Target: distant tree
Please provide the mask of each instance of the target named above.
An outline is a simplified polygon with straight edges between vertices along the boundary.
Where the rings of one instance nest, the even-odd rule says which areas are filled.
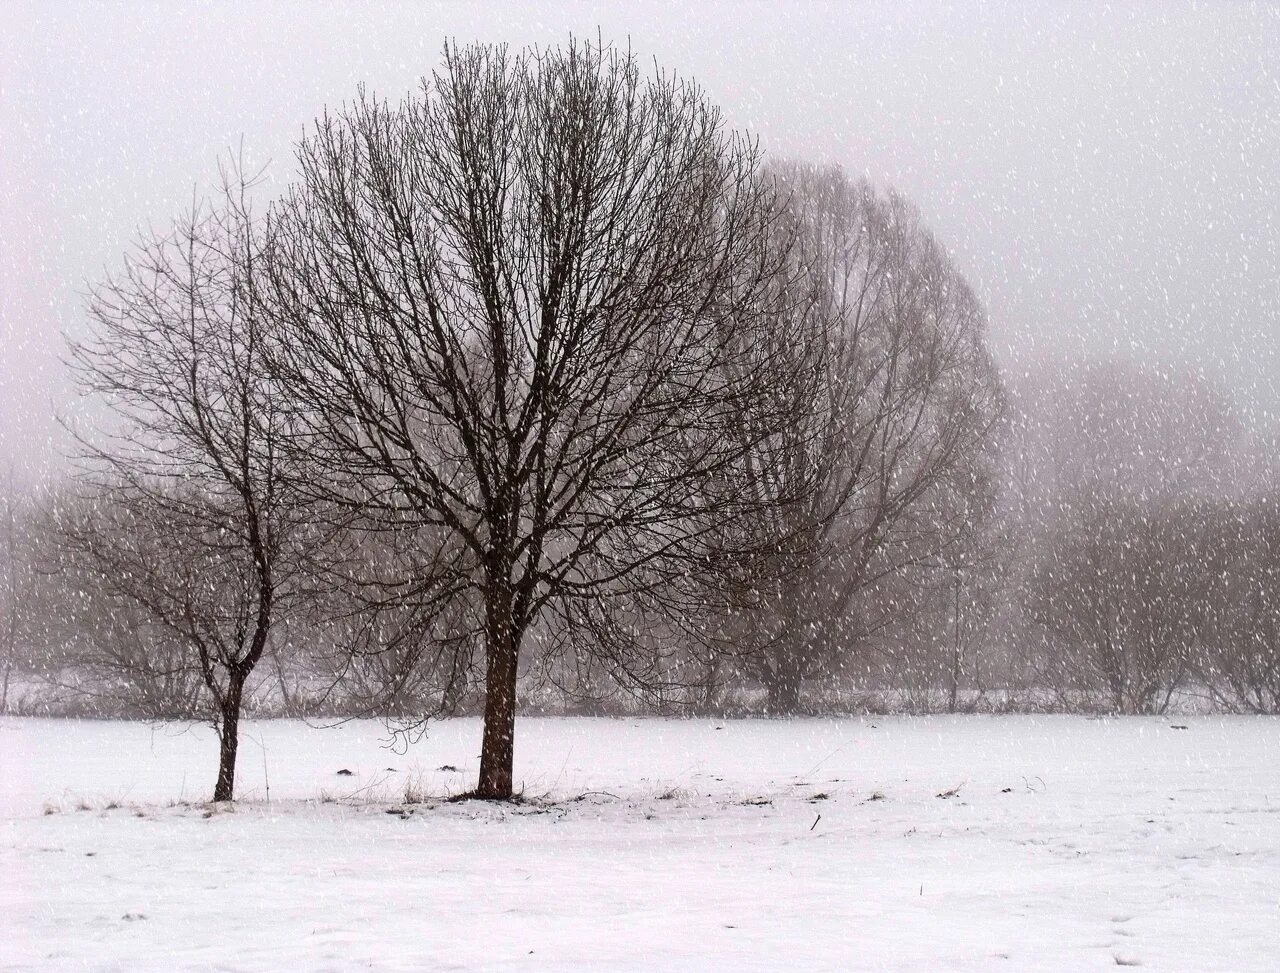
[[[34,582],[29,539],[22,534],[23,527],[28,527],[21,502],[15,492],[11,472],[0,510],[0,714],[8,710],[12,675],[19,664]]]
[[[1113,567],[1124,553],[1125,531],[1138,530],[1134,542],[1146,544],[1153,530],[1168,531],[1166,550],[1145,547],[1157,572],[1169,564],[1184,564],[1184,574],[1169,577],[1168,598],[1161,597],[1154,575],[1144,597],[1161,598],[1149,611],[1171,621],[1175,606],[1203,610],[1211,585],[1200,565],[1208,557],[1188,558],[1194,540],[1205,541],[1212,505],[1252,489],[1242,471],[1242,427],[1224,392],[1200,372],[1123,359],[1034,364],[1012,383],[1010,431],[1004,453],[1006,470],[1001,515],[1013,544],[1010,589],[1034,593],[1030,599],[1014,599],[1003,632],[1031,688],[1051,688],[1044,683],[1105,696],[1116,710],[1143,710],[1158,703],[1131,696],[1134,688],[1151,678],[1158,687],[1185,680],[1199,642],[1199,633],[1189,633],[1187,643],[1141,652],[1123,651],[1106,665],[1102,651],[1082,652],[1083,642],[1045,627],[1046,620],[1058,626],[1065,618],[1051,606],[1087,613],[1104,607],[1084,604],[1082,590],[1096,592],[1101,579],[1083,571],[1081,558],[1092,557]],[[1134,619],[1142,574],[1122,584],[1119,575],[1108,574],[1106,584],[1124,595],[1127,617]],[[1175,512],[1185,519],[1174,529],[1164,522]],[[1110,687],[1112,679],[1131,687],[1118,692]],[[1157,664],[1152,651],[1166,660]]]
[[[221,741],[214,801],[233,799],[239,723],[246,684],[266,649],[274,626],[301,590],[301,538],[307,513],[287,493],[286,415],[264,369],[264,323],[257,286],[264,242],[257,234],[248,198],[252,182],[236,167],[228,171],[220,197],[212,204],[196,203],[168,234],[146,236],[135,248],[122,271],[92,291],[89,335],[72,343],[71,354],[81,390],[108,410],[110,423],[95,435],[84,436],[83,501],[58,526],[78,571],[94,574],[109,599],[132,604],[152,631],[163,631],[199,673]]]
[[[990,438],[1002,412],[1002,388],[985,341],[985,316],[970,288],[905,199],[848,179],[840,170],[791,165],[775,170],[785,193],[784,217],[794,229],[781,295],[758,343],[779,347],[778,361],[802,380],[786,383],[774,411],[786,417],[779,435],[759,436],[751,422],[743,426],[755,445],[746,478],[760,501],[760,519],[737,526],[764,555],[761,561],[744,563],[728,588],[738,596],[727,606],[752,670],[767,689],[770,713],[795,712],[804,680],[836,671],[848,661],[848,649],[892,621],[899,608],[873,594],[884,579],[913,567],[936,562],[989,512]]]
[[[1152,504],[1113,503],[1086,494],[1064,513],[1063,525],[1027,585],[1027,612],[1046,637],[1041,669],[1051,686],[1088,695],[1099,694],[1111,710],[1123,713],[1162,714],[1193,671],[1200,630],[1206,617],[1207,603],[1200,558],[1191,528],[1205,516],[1200,505],[1157,506]]]
[[[992,651],[992,629],[1007,591],[1011,540],[994,510],[995,456],[984,476],[967,477],[941,490],[931,501],[960,515],[951,542],[931,556],[902,568],[866,594],[891,608],[891,617],[869,645],[873,675],[912,710],[957,712],[978,705],[991,682],[1004,679],[1004,660]],[[927,545],[936,544],[927,528],[923,533]]]
[[[156,719],[216,719],[217,711],[207,693],[199,661],[187,637],[164,621],[161,602],[189,603],[199,613],[199,602],[217,589],[217,581],[202,574],[206,566],[179,534],[184,524],[177,518],[163,518],[161,509],[146,509],[96,485],[94,492],[81,496],[63,490],[51,497],[36,525],[42,620],[31,635],[44,684],[84,699],[98,714]]]
[[[1217,702],[1229,708],[1254,713],[1280,713],[1280,495],[1264,494],[1244,501],[1220,506],[1196,530],[1205,564],[1207,611],[1199,676]]]
[[[439,526],[387,526],[380,530],[351,527],[342,531],[340,543],[327,546],[325,593],[309,625],[309,640],[320,648],[310,653],[313,672],[328,686],[323,697],[336,703],[345,712],[413,720],[425,712],[452,712],[460,705],[473,700],[484,679],[475,664],[477,639],[476,604],[453,589],[436,587],[441,564],[456,563],[461,542]]]
[[[1239,485],[1241,423],[1223,390],[1201,373],[1124,359],[1033,363],[1011,382],[1009,433],[1005,453],[1011,513],[1017,522],[1016,533],[1025,538],[1043,537],[1052,530],[1058,511],[1086,496],[1100,501],[1160,504],[1192,497],[1214,497],[1228,494]]]
[[[514,53],[492,46],[451,47],[418,95],[395,107],[362,94],[351,108],[322,120],[298,148],[301,182],[278,209],[274,297],[279,324],[272,367],[298,419],[313,496],[358,514],[369,527],[442,530],[450,541],[423,554],[403,587],[425,607],[463,604],[473,627],[454,642],[461,653],[483,646],[484,726],[477,797],[511,798],[517,673],[526,636],[537,623],[556,634],[561,650],[588,650],[617,678],[641,684],[657,671],[642,641],[618,624],[641,610],[679,612],[680,578],[712,556],[710,533],[754,506],[732,471],[752,444],[733,432],[777,372],[745,339],[767,296],[774,255],[765,244],[773,207],[755,146],[726,131],[721,115],[696,86],[664,73],[645,78],[632,54],[575,40],[564,48]]]

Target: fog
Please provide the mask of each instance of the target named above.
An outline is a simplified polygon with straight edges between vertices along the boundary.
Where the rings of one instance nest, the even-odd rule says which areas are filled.
[[[1280,188],[1280,5],[662,4],[0,3],[0,819],[0,967],[544,969],[865,968],[1278,970],[1274,879],[1280,866]]]
[[[987,303],[994,351],[1012,378],[1030,360],[1120,356],[1191,367],[1226,385],[1238,404],[1255,417],[1280,405],[1280,67],[1280,12],[1246,5],[1131,5],[1109,10],[1059,5],[981,6],[952,10],[896,2],[864,5],[494,4],[474,12],[461,6],[273,4],[269,10],[227,6],[6,4],[0,22],[0,458],[25,480],[59,467],[62,438],[55,416],[76,409],[61,360],[64,332],[81,326],[84,284],[118,262],[138,226],[163,225],[215,176],[218,156],[240,142],[279,187],[292,175],[291,144],[318,113],[353,96],[359,84],[397,97],[435,65],[445,38],[545,45],[595,31],[703,84],[734,124],[758,136],[767,153],[839,163],[910,195]]]

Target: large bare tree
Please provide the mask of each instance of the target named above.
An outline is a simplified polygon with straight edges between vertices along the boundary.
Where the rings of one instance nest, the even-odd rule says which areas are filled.
[[[95,433],[83,433],[85,501],[59,524],[65,542],[78,556],[78,570],[94,572],[110,596],[138,607],[151,625],[167,632],[197,666],[221,740],[214,801],[233,798],[239,721],[247,681],[266,650],[273,627],[298,591],[303,512],[286,493],[285,413],[270,386],[264,364],[264,335],[256,285],[261,247],[249,201],[252,182],[240,167],[229,167],[221,194],[210,204],[197,201],[169,233],[144,236],[119,272],[92,291],[89,334],[72,343],[72,359],[82,391],[106,409],[107,419]]]
[[[463,599],[471,603],[484,654],[484,730],[477,796],[511,797],[516,681],[522,643],[535,620],[555,613],[569,630],[606,624],[612,599],[652,591],[712,553],[706,537],[751,502],[733,472],[749,443],[730,433],[764,384],[777,378],[742,338],[760,312],[774,268],[766,242],[773,205],[752,144],[726,130],[721,115],[694,84],[663,73],[645,75],[632,54],[603,45],[575,41],[560,49],[515,52],[491,46],[452,47],[418,93],[395,106],[362,94],[350,108],[320,120],[298,150],[302,180],[277,211],[275,370],[298,414],[317,493],[373,523],[439,528],[458,541],[444,557],[427,551],[412,592],[425,606]],[[626,657],[610,638],[612,669],[644,673]]]
[[[782,433],[755,438],[747,478],[761,501],[759,520],[742,526],[767,555],[763,563],[744,562],[728,609],[738,622],[730,625],[748,666],[766,686],[770,712],[787,713],[798,708],[803,681],[845,661],[845,649],[891,620],[897,609],[889,599],[873,597],[878,582],[906,568],[936,561],[975,527],[976,499],[989,490],[991,434],[1004,409],[1002,388],[985,342],[985,317],[969,286],[905,200],[849,178],[841,171],[794,164],[776,169],[787,194],[783,217],[795,228],[787,256],[791,272],[780,276],[787,299],[778,301],[759,341],[791,350],[789,367],[805,380],[787,387]]]

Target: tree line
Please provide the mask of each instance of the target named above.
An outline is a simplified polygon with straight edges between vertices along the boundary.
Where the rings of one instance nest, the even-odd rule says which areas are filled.
[[[78,476],[27,511],[8,509],[3,631],[6,698],[13,670],[140,715],[209,718],[222,741],[214,800],[233,798],[239,718],[256,696],[287,712],[342,711],[420,719],[463,710],[484,716],[478,798],[511,798],[516,710],[544,700],[605,708],[620,696],[642,707],[799,713],[873,684],[892,688],[902,706],[1009,705],[1015,683],[1074,705],[1153,713],[1195,681],[1225,705],[1276,708],[1279,538],[1275,504],[1251,493],[1227,504],[1194,491],[1158,497],[1131,490],[1123,462],[1102,477],[1046,486],[1016,471],[1058,469],[1036,451],[1064,439],[1039,432],[992,362],[982,304],[910,202],[833,167],[769,160],[692,84],[600,42],[543,50],[451,45],[420,89],[396,104],[361,91],[350,105],[319,118],[297,145],[297,178],[278,198],[259,204],[255,174],[228,163],[219,189],[160,234],[146,235],[88,300],[89,332],[70,347],[76,379],[103,419],[79,431]]]

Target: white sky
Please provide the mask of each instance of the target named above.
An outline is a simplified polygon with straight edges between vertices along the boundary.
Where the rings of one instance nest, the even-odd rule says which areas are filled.
[[[911,195],[986,299],[997,356],[1011,369],[1033,356],[1115,353],[1199,366],[1231,386],[1242,406],[1275,411],[1280,405],[1280,7],[1226,4],[976,5],[742,3],[342,4],[32,4],[0,3],[0,462],[28,475],[58,461],[55,414],[73,403],[60,361],[63,331],[80,326],[84,283],[118,261],[138,225],[166,223],[215,172],[218,156],[243,138],[250,158],[268,160],[279,183],[291,176],[290,144],[317,113],[350,97],[359,83],[398,96],[435,65],[444,38],[545,44],[596,31],[701,82],[737,126],[749,128],[772,153],[840,163]]]

